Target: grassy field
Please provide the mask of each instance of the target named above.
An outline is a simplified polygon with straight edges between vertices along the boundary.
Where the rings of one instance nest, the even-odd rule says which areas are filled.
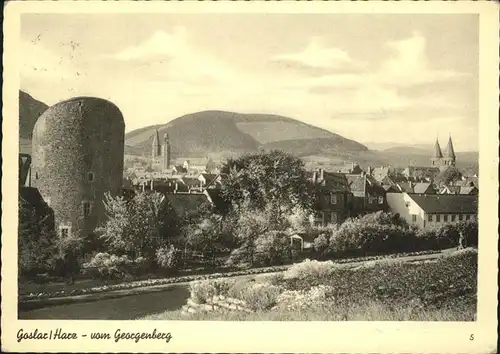
[[[209,281],[196,287],[192,286],[191,299],[195,298],[202,303],[204,294],[216,294],[244,300],[253,311],[248,313],[228,310],[201,311],[187,315],[179,311],[167,311],[142,318],[149,320],[302,320],[346,321],[351,320],[372,321],[474,321],[476,312],[477,274],[477,249],[467,249],[445,254],[434,260],[412,262],[397,260],[388,260],[373,262],[368,262],[356,267],[347,267],[329,262],[304,262],[294,266],[282,274],[253,281],[227,283],[223,286],[215,285]]]

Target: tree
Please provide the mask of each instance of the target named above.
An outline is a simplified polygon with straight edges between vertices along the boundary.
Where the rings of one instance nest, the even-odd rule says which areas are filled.
[[[240,157],[229,159],[222,167],[222,172],[228,176],[222,188],[222,197],[235,209],[241,208],[242,204],[247,203],[246,208],[261,210],[269,209],[274,222],[280,222],[283,216],[298,206],[308,209],[311,207],[309,180],[302,160],[279,150],[273,150],[269,152],[261,151],[257,153],[244,155]]]
[[[130,201],[126,201],[123,197],[112,197],[106,193],[104,202],[108,218],[105,224],[96,230],[111,252],[123,253],[135,258],[141,256],[151,260],[155,258],[156,249],[166,243],[170,226],[165,198],[161,193],[145,191],[143,192],[138,192]]]
[[[461,179],[462,175],[460,171],[455,167],[454,166],[450,166],[445,170],[440,173],[436,178],[435,182],[439,185],[448,185]]]
[[[18,204],[18,255],[19,269],[21,273],[28,273],[52,270],[55,265],[57,254],[57,247],[53,216],[52,212],[48,208],[37,212],[36,208],[31,205],[20,200]]]

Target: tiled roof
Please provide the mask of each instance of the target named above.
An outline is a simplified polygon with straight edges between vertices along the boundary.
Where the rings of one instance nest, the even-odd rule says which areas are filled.
[[[414,193],[419,194],[426,193],[429,188],[430,186],[431,188],[431,183],[416,183],[413,188]]]
[[[166,197],[174,211],[178,217],[183,217],[189,214],[195,213],[203,207],[205,206],[209,206],[210,202],[205,194],[197,193],[177,193],[173,194],[167,194]]]
[[[470,187],[468,186],[464,186],[460,187],[459,193],[463,195],[468,195],[472,192],[477,189],[475,186]]]
[[[346,178],[345,174],[340,173],[336,173],[323,171],[323,178],[321,179],[319,171],[317,174],[316,184],[325,187],[328,191],[333,192],[350,192],[349,184]]]
[[[365,196],[366,188],[366,180],[364,176],[362,175],[345,175],[347,180],[348,180],[349,186],[351,191],[355,197],[363,197]]]
[[[454,214],[454,213],[471,214],[477,213],[477,206],[478,200],[477,196],[461,195],[449,195],[445,194],[437,195],[408,194],[427,214],[447,213]]]
[[[200,182],[197,178],[189,177],[182,177],[181,180],[186,186],[191,187],[198,187],[200,186]]]
[[[200,174],[205,178],[207,184],[212,182],[212,181],[218,177],[218,175],[217,174],[205,173]]]
[[[46,206],[46,203],[40,193],[38,189],[33,187],[23,187],[19,188],[19,197],[25,202],[35,207]]]
[[[229,204],[222,198],[221,191],[218,189],[206,189],[205,191],[208,195],[210,199],[215,207],[219,212],[224,213],[228,210]]]

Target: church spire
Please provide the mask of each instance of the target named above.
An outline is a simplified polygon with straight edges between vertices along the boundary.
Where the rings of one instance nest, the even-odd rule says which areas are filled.
[[[153,158],[161,155],[161,142],[159,136],[159,132],[157,128],[155,126],[155,132],[153,136],[152,149],[152,154]]]
[[[434,158],[442,158],[443,156],[439,143],[438,139],[436,137],[436,140],[434,150]]]
[[[456,157],[452,141],[451,134],[450,134],[446,151],[446,156],[455,159]]]

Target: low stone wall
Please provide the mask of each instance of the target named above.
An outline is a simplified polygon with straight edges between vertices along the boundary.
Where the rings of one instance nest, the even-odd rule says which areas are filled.
[[[186,316],[194,313],[201,312],[207,312],[219,310],[241,311],[246,312],[252,312],[252,310],[247,306],[246,302],[235,298],[228,297],[222,296],[213,296],[212,299],[208,299],[207,303],[201,304],[196,303],[190,298],[188,299],[187,304],[182,307],[182,314]]]

